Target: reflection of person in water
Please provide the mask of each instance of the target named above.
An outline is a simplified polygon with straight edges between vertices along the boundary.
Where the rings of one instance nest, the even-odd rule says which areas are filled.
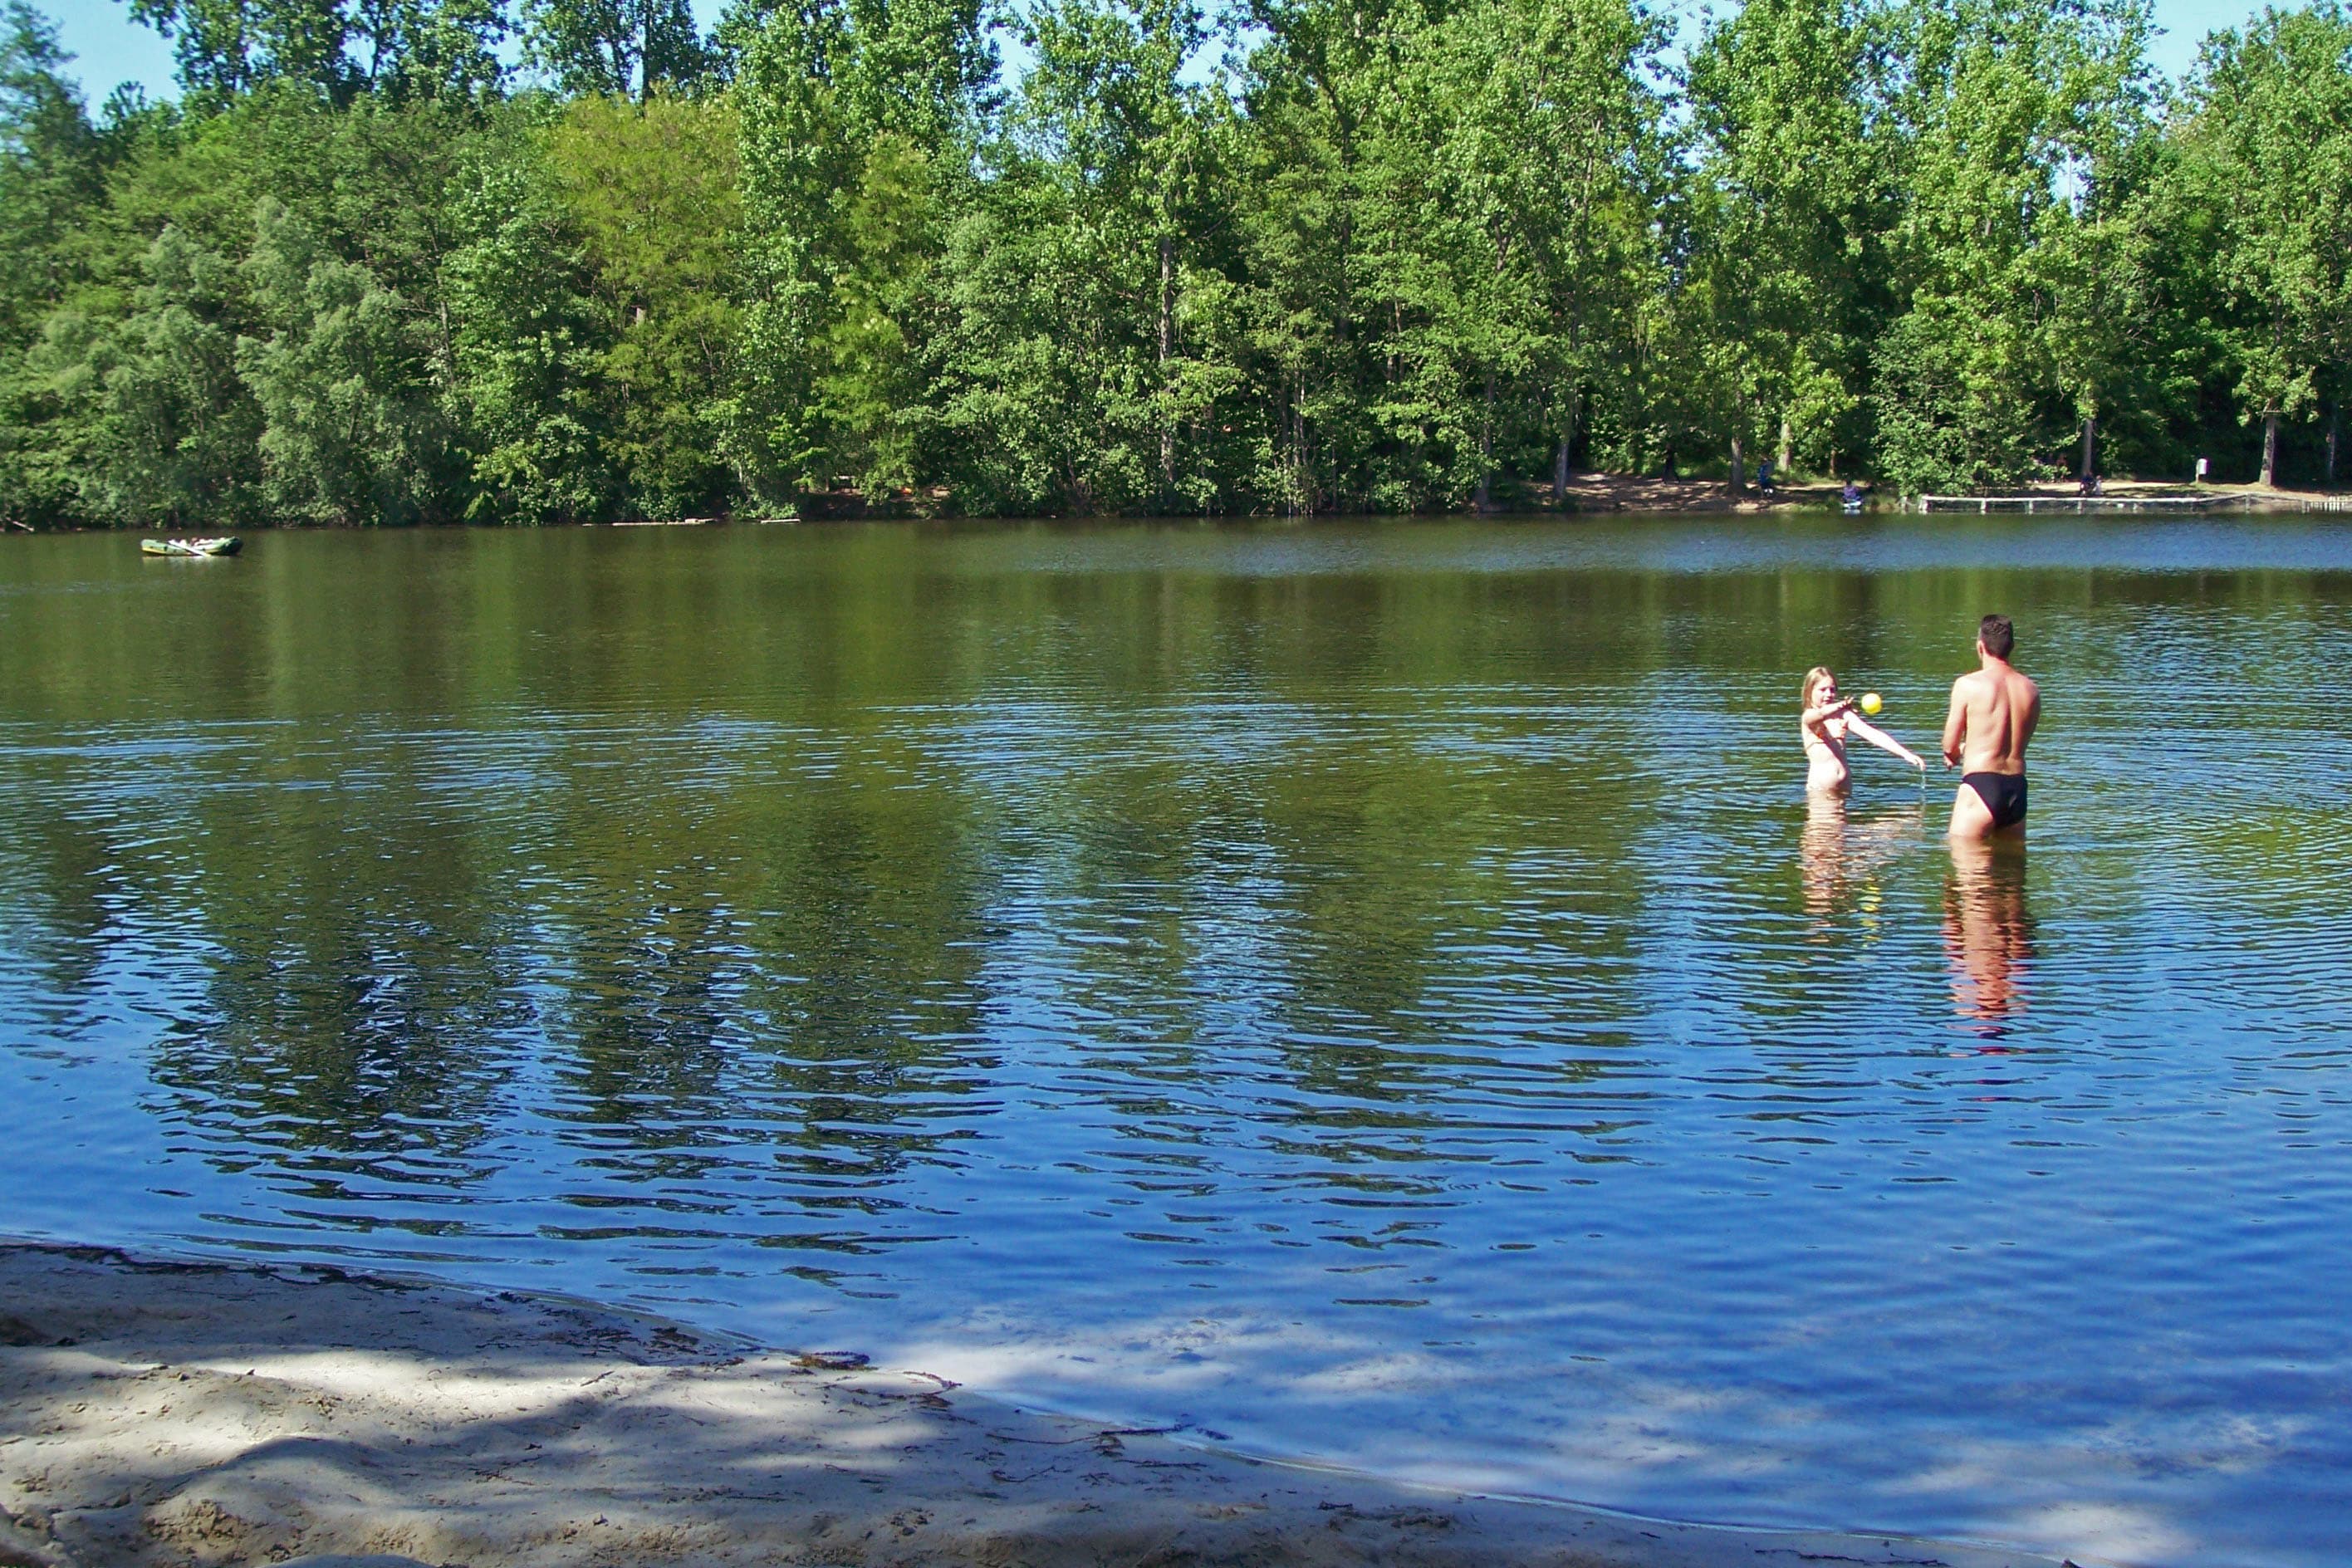
[[[1845,796],[1826,790],[1808,794],[1806,819],[1800,847],[1804,900],[1808,912],[1817,917],[1832,915],[1856,889],[1874,895],[1877,872],[1899,853],[1905,842],[1916,842],[1922,818],[1914,808],[1891,811],[1854,826],[1850,832]]]
[[[1949,840],[1953,868],[1946,885],[1944,931],[1947,951],[1951,963],[1954,1005],[1962,1018],[1977,1020],[1980,1033],[1998,1035],[2008,1018],[2025,1010],[2025,975],[2032,955],[2032,924],[2025,900],[2025,857],[2022,844],[1956,837]]]
[[[1843,797],[1826,791],[1808,795],[1807,816],[1801,841],[1801,866],[1806,908],[1813,916],[1826,915],[1837,905],[1845,883],[1844,845],[1846,814]]]

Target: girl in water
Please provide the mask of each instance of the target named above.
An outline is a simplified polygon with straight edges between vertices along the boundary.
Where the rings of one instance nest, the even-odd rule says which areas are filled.
[[[1826,667],[1816,667],[1804,677],[1801,691],[1801,739],[1809,762],[1808,795],[1845,795],[1852,781],[1844,744],[1848,736],[1857,736],[1924,771],[1925,762],[1916,754],[1855,714],[1855,703],[1840,696],[1834,673]]]

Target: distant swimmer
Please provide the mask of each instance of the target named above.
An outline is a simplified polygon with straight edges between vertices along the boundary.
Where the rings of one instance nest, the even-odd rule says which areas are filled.
[[[2037,684],[2009,663],[2015,637],[2009,616],[1989,614],[1982,618],[1976,644],[1981,668],[1955,680],[1941,747],[1946,763],[1964,769],[1948,830],[1954,837],[1980,838],[2000,830],[2021,826],[2027,811],[2026,750],[2039,720],[2040,700]]]
[[[1925,763],[1918,755],[1855,715],[1856,701],[1840,696],[1834,673],[1825,667],[1816,667],[1806,674],[1801,688],[1801,741],[1809,761],[1807,793],[1843,795],[1850,789],[1851,778],[1844,744],[1847,736],[1857,736],[1924,770]]]

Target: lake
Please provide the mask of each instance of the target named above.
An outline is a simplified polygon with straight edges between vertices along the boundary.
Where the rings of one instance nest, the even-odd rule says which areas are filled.
[[[1027,1403],[1412,1479],[1684,1519],[1959,1535],[2137,1564],[2320,1565],[2352,1552],[2352,531],[2309,521],[1780,517],[259,534],[236,562],[142,562],[127,536],[0,541],[0,1089],[16,1117],[0,1150],[0,1230],[185,1252],[334,1261],[625,1302],[783,1345],[862,1351]],[[2016,616],[2019,662],[2046,686],[2028,848],[1956,854],[1940,836],[1953,788],[1860,746],[1848,808],[1808,811],[1794,716],[1809,665],[1885,695],[1883,726],[1929,754],[1979,614]]]

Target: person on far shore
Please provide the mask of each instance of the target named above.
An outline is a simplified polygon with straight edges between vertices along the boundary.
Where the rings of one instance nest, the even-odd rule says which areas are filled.
[[[1856,715],[1855,702],[1838,694],[1836,675],[1826,667],[1815,667],[1805,675],[1801,689],[1801,738],[1809,763],[1807,788],[1809,795],[1843,795],[1851,787],[1851,773],[1843,743],[1848,736],[1857,736],[1923,770],[1926,764],[1919,756]]]
[[[2040,703],[2038,685],[2009,663],[2015,638],[2010,617],[1995,614],[1983,616],[1975,645],[1981,668],[1954,681],[1941,751],[1948,765],[1961,766],[1964,773],[1955,799],[1948,832],[1954,837],[1982,838],[2000,830],[2021,829],[2027,810],[2026,749],[2038,722]]]

